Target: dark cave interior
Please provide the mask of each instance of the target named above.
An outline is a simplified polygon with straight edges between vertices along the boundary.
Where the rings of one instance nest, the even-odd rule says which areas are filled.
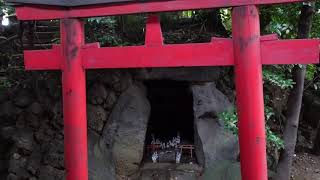
[[[151,81],[144,82],[147,88],[148,96],[151,106],[151,114],[148,125],[147,136],[146,142],[149,144],[152,140],[152,135],[160,140],[164,142],[168,141],[175,137],[179,134],[181,138],[181,144],[193,144],[194,134],[194,126],[193,103],[193,99],[192,94],[189,89],[189,84],[186,82],[177,81],[161,80]]]

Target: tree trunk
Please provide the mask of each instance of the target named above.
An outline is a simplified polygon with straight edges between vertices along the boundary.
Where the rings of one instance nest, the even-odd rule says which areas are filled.
[[[277,169],[277,173],[274,179],[277,180],[289,180],[290,176],[293,159],[293,155],[294,155],[297,138],[298,127],[302,101],[303,92],[304,88],[304,82],[306,70],[306,66],[298,67],[300,66],[295,66],[293,72],[293,78],[296,83],[289,96],[289,99],[287,104],[288,110],[287,108],[286,121],[285,128],[283,138],[284,136],[284,150],[282,151]],[[309,5],[305,4],[302,8],[299,22],[298,33],[298,38],[308,38],[311,30],[312,23],[314,12],[314,5]]]

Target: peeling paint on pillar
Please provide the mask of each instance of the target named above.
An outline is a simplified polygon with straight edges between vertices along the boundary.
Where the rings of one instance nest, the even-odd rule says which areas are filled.
[[[70,71],[71,61],[76,60],[80,53],[81,46],[85,45],[84,44],[84,40],[83,23],[81,22],[77,22],[73,19],[63,19],[65,20],[61,20],[61,36],[66,38],[61,38],[62,44],[66,44],[66,46],[63,46],[63,54],[66,59],[67,63],[66,65],[67,65],[66,69]]]

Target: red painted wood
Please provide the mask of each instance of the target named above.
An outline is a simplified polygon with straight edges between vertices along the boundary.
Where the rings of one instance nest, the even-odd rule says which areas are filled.
[[[159,19],[157,15],[150,15],[148,18],[146,26],[146,33],[145,42],[146,46],[158,46],[163,44],[163,37],[160,23]]]
[[[262,67],[260,49],[260,34],[259,13],[257,7],[253,5],[247,6],[237,7],[233,9],[232,20],[234,46],[236,85],[237,105],[239,121],[238,123],[239,131],[240,152],[241,172],[242,179],[247,180],[267,180],[267,165],[265,128],[264,111],[262,73]]]
[[[70,7],[83,6],[97,4],[107,4],[125,2],[135,2],[138,0],[6,0],[7,3],[22,4],[35,4],[48,5],[66,7]]]
[[[98,44],[94,43],[83,47],[81,52],[83,61],[83,66],[88,69],[111,68],[135,68],[158,67],[180,67],[203,66],[230,66],[234,65],[233,48],[232,40],[224,39],[218,39],[214,38],[212,43],[184,44],[176,45],[140,46],[118,47],[112,47],[98,48]],[[283,40],[267,41],[263,40],[261,44],[262,63],[266,65],[277,64],[312,64],[319,63],[319,40]],[[60,63],[61,55],[62,53],[55,49],[53,50],[47,50],[25,51],[25,66],[27,70],[56,70],[61,69]]]
[[[82,21],[75,19],[67,19],[61,21],[61,30],[62,52],[63,56],[62,63],[62,76],[63,98],[64,131],[64,148],[65,158],[66,180],[88,180],[88,173],[87,128],[86,99],[85,70],[82,66],[82,61],[80,51],[84,43],[84,27]]]
[[[61,62],[63,59],[62,50],[59,48],[54,48],[50,50],[40,50],[24,51],[24,60],[25,68],[28,70],[60,70],[61,68]]]
[[[275,40],[279,40],[279,38],[277,34],[269,34],[267,35],[261,36],[260,39],[262,41],[268,41]]]
[[[320,42],[319,38],[314,40],[288,40],[270,41],[266,41],[261,43],[262,62],[264,65],[281,64],[319,64],[319,48]]]
[[[85,67],[89,69],[106,68],[128,68],[151,67],[179,67],[202,66],[225,66],[234,64],[233,61],[232,47],[232,41],[220,41],[216,42],[204,44],[176,45],[170,45],[151,47],[146,46],[134,47],[124,47],[104,48],[83,50],[82,55]]]
[[[296,2],[301,2],[304,0],[171,0],[167,1],[162,1],[144,2],[134,3],[112,4],[99,5],[87,6],[83,6],[71,8],[65,8],[53,6],[39,6],[35,5],[21,6],[16,6],[16,11],[17,15],[20,20],[38,20],[51,19],[74,18],[78,18],[103,16],[118,15],[139,13],[152,12],[178,11],[181,10],[206,9],[210,8],[225,7],[257,4],[255,5],[264,4],[289,3]]]

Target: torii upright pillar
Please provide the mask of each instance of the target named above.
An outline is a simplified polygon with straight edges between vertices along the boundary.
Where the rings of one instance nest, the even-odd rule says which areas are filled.
[[[66,180],[87,180],[88,178],[87,133],[87,124],[86,101],[86,81],[85,70],[82,64],[82,58],[80,53],[81,49],[84,44],[84,26],[82,21],[78,19],[62,19],[60,24],[61,32],[62,64],[61,62],[62,70],[62,78],[63,100],[64,126],[64,145],[66,173]]]
[[[263,94],[262,71],[262,66],[260,46],[260,30],[259,15],[257,7],[253,5],[248,6],[234,7],[232,15],[232,31],[234,48],[236,87],[237,105],[239,121],[238,125],[239,129],[240,152],[241,168],[241,175],[244,180],[267,180],[266,140],[265,131],[265,126]]]

